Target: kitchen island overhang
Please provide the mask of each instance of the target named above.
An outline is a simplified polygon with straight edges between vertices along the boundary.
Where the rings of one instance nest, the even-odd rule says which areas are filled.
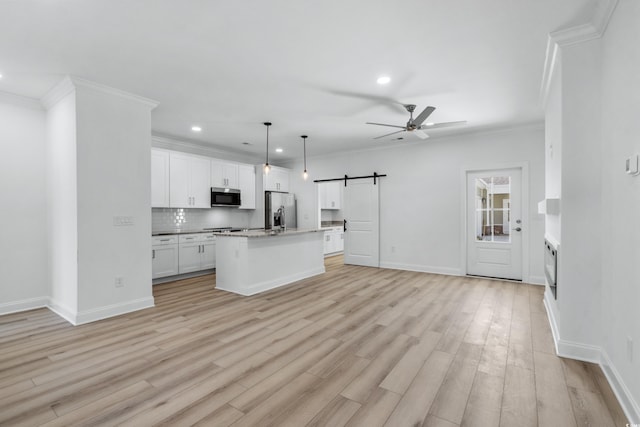
[[[301,230],[297,229],[275,232],[268,230],[259,230],[230,233],[216,233],[216,289],[227,291],[246,296],[253,295],[324,273],[324,247],[322,230]]]

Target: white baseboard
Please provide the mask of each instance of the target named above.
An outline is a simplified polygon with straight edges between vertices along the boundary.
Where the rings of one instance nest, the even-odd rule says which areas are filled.
[[[233,288],[226,288],[222,285],[216,284],[216,289],[231,292],[245,296],[249,296],[290,284],[297,281],[324,273],[325,270],[324,265],[320,267],[304,271],[274,280],[263,281],[252,286],[246,291]]]
[[[463,275],[460,269],[456,268],[440,267],[401,263],[391,262],[381,262],[380,267],[382,268],[412,271],[446,275],[459,276]]]
[[[540,285],[545,286],[546,284],[546,280],[545,276],[529,276],[527,283],[536,285]]]
[[[46,307],[48,303],[48,297],[36,297],[38,298],[33,298],[0,304],[0,315],[2,315],[25,311]]]
[[[63,306],[51,298],[49,298],[49,302],[47,306],[48,308],[59,316],[66,320],[70,323],[75,326],[77,323],[77,315],[76,311]]]
[[[544,303],[546,310],[558,356],[598,364],[603,371],[625,414],[631,423],[640,424],[640,408],[610,359],[606,351],[602,347],[584,344],[561,339],[557,322],[554,311],[551,308],[551,294],[548,288],[544,295]]]
[[[606,351],[602,350],[601,357],[601,361],[600,365],[620,404],[625,414],[631,423],[638,425],[640,425],[640,407],[638,404],[633,398],[631,393],[613,364],[610,359]]]
[[[154,297],[147,297],[122,303],[105,306],[83,311],[77,313],[74,325],[78,325],[92,322],[112,317],[147,308],[154,307]]]

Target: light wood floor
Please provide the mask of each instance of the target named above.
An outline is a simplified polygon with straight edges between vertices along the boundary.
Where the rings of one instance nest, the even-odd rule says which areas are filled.
[[[46,309],[0,317],[0,425],[59,426],[84,425],[116,425],[315,426],[536,426],[623,426],[627,422],[601,371],[597,366],[556,357],[539,287],[474,278],[444,276],[342,265],[341,257],[328,259],[327,273],[260,296],[242,297],[214,289],[215,275],[155,286],[156,308],[74,328]]]

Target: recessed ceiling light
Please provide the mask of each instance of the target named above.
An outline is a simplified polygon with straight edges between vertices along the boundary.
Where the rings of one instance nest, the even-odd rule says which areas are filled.
[[[3,77],[1,73],[0,75],[0,79]]]
[[[283,149],[281,148],[277,148],[274,150],[278,153],[282,153],[283,151]]]
[[[192,126],[191,130],[194,132],[201,132],[202,130],[203,129],[199,126]]]
[[[377,79],[377,83],[381,85],[383,85],[388,84],[391,80],[392,79],[388,76],[381,76]]]

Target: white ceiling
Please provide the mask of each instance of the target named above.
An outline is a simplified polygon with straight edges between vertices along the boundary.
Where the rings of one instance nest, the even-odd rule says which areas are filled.
[[[401,143],[371,138],[394,130],[364,124],[368,121],[404,124],[408,117],[401,107],[385,99],[418,104],[418,112],[428,105],[438,107],[428,121],[468,120],[466,127],[430,131],[432,138],[457,132],[518,125],[543,120],[539,96],[548,33],[582,21],[592,10],[591,0],[459,0],[455,1],[415,0],[324,0],[217,1],[205,0],[3,0],[0,12],[0,90],[39,98],[68,73],[161,102],[153,114],[153,132],[256,154],[264,153],[265,131],[262,121],[272,121],[271,148],[283,147],[285,151],[272,159],[301,157],[301,134],[308,134],[308,155]],[[384,73],[393,79],[387,86],[376,85],[376,78]],[[203,126],[200,135],[189,130],[195,124]],[[403,141],[413,141],[411,134]]]

